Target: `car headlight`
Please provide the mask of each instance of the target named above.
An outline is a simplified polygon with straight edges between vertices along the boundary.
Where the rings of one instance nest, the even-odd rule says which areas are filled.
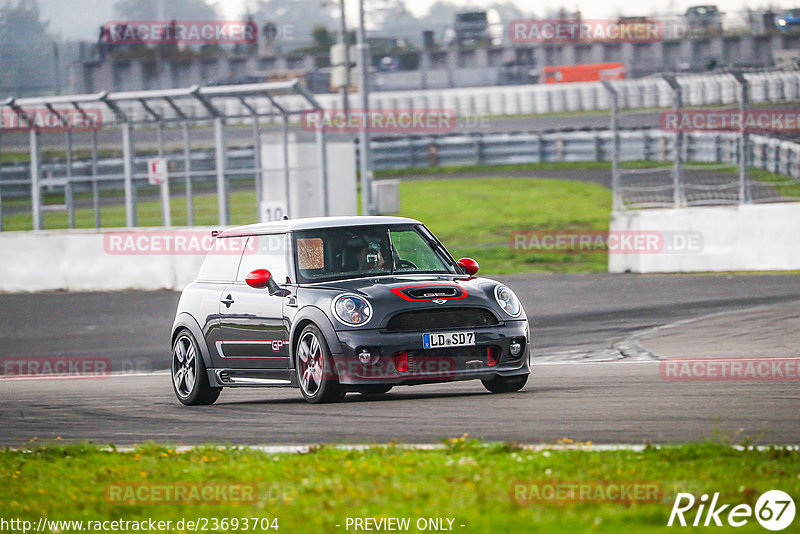
[[[778,19],[777,22],[778,25],[781,26],[786,26],[787,22],[785,19]]]
[[[344,294],[335,298],[332,304],[333,314],[342,323],[349,326],[361,326],[369,321],[372,315],[372,310],[368,301],[361,297],[350,294]]]
[[[522,310],[521,304],[515,294],[507,287],[503,285],[498,285],[495,289],[494,293],[497,302],[506,313],[513,317],[519,316]]]

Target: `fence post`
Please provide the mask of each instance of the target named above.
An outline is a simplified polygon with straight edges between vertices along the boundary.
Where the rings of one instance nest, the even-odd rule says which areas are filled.
[[[620,143],[618,121],[619,105],[618,94],[609,81],[605,80],[602,83],[609,95],[611,102],[610,128],[612,137],[612,206],[615,211],[623,208],[622,197],[620,180],[621,176],[620,169]]]
[[[29,137],[31,162],[30,167],[31,179],[33,230],[41,230],[43,227],[40,183],[41,164],[41,156],[39,138],[39,133],[36,129],[31,127]]]
[[[93,178],[92,185],[93,210],[94,212],[95,226],[98,230],[101,226],[100,202],[99,185],[97,178],[98,172],[98,147],[97,130],[92,128],[91,137],[91,173]]]
[[[751,203],[751,198],[748,173],[749,169],[750,137],[746,125],[746,117],[748,112],[749,96],[749,83],[741,72],[734,72],[733,75],[738,85],[738,90],[739,110],[741,121],[741,126],[738,137],[739,145],[739,204]]]
[[[162,213],[162,224],[164,227],[168,227],[172,226],[171,221],[171,213],[169,185],[169,165],[167,165],[167,172],[163,182],[160,186],[160,190]],[[164,158],[163,128],[163,124],[159,118],[156,127],[156,132],[159,158]]]
[[[224,125],[222,117],[218,116],[214,118],[214,129],[216,164],[216,172],[218,203],[219,219],[219,225],[226,226],[229,222],[227,184],[225,175],[226,161],[226,150],[224,134]]]
[[[603,161],[603,154],[602,139],[600,135],[596,135],[594,139],[593,147],[594,161]]]
[[[254,166],[256,170],[254,178],[255,178],[257,213],[260,214],[263,191],[263,170],[261,150],[261,130],[258,115],[254,113],[253,118],[252,132],[254,143],[254,152],[253,156]]]
[[[137,221],[136,202],[134,198],[133,171],[133,155],[131,133],[131,125],[129,121],[125,120],[122,125],[123,163],[123,170],[126,212],[126,227],[137,227]]]
[[[69,178],[65,185],[65,189],[64,194],[68,217],[68,222],[69,228],[74,229],[75,227],[74,199],[73,190],[73,185]]]
[[[289,127],[288,116],[285,112],[281,114],[282,116],[282,124],[281,128],[282,142],[283,169],[284,179],[284,186],[286,206],[286,215],[291,218],[292,214],[291,193],[291,178],[290,165],[289,142]],[[259,210],[261,209],[259,205]]]
[[[673,207],[677,208],[685,206],[685,196],[683,192],[683,148],[684,134],[679,128],[675,135],[675,146],[674,163],[672,172],[673,180]],[[674,75],[662,75],[663,79],[669,84],[673,92],[673,99],[675,111],[680,114],[683,107],[683,90]]]
[[[65,133],[66,156],[67,174],[67,182],[65,186],[65,202],[67,210],[69,228],[73,229],[75,226],[75,220],[74,199],[72,187],[73,185],[72,181],[73,177],[72,170],[73,163],[72,158],[72,135],[71,130],[68,129]]]
[[[545,145],[544,134],[538,134],[537,137],[538,146],[539,160],[538,162],[541,163],[547,161],[546,150]]]
[[[185,190],[187,210],[187,226],[194,226],[193,187],[191,173],[191,143],[189,122],[185,119],[182,124],[183,136],[183,146],[184,170]]]
[[[318,162],[320,166],[320,178],[322,186],[323,206],[323,212],[324,216],[329,216],[330,212],[329,186],[328,182],[327,165],[327,144],[326,135],[323,128],[317,128],[315,134],[318,156]]]

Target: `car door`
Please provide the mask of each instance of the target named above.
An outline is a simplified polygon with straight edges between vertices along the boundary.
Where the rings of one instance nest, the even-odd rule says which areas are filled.
[[[191,303],[186,306],[192,310],[196,320],[201,327],[211,358],[213,368],[224,366],[223,361],[217,352],[217,348],[222,337],[219,312],[221,300],[225,298],[225,291],[236,279],[241,257],[247,238],[238,236],[230,237],[221,236],[216,238],[201,267],[191,293]]]
[[[243,254],[235,281],[224,289],[219,305],[221,339],[217,343],[217,350],[226,368],[235,369],[287,369],[289,360],[288,330],[283,311],[283,297],[280,291],[275,295],[267,288],[252,288],[245,281],[247,274],[256,269],[268,269],[278,287],[284,286],[287,278],[286,234],[257,235],[249,238]]]

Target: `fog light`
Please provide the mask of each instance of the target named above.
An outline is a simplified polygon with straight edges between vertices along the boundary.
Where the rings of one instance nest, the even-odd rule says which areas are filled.
[[[518,340],[515,339],[511,341],[509,348],[511,355],[515,356],[519,355],[522,349],[522,345],[521,344]]]
[[[359,359],[362,364],[366,365],[370,362],[372,358],[372,354],[366,349],[363,349],[359,352],[358,357]]]

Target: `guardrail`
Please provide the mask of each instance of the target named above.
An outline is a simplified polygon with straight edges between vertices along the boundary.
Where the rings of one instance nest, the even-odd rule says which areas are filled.
[[[601,82],[544,84],[396,91],[377,91],[370,93],[370,109],[450,109],[461,117],[480,115],[519,115],[585,111],[611,110],[610,99]],[[730,74],[688,75],[675,77],[684,89],[684,105],[691,106],[734,104],[736,100],[737,83]],[[782,102],[800,99],[800,71],[766,71],[743,74],[750,87],[750,103]],[[667,83],[655,76],[614,82],[620,90],[619,109],[664,108],[672,106],[673,93]],[[243,123],[252,112],[237,98],[221,98],[216,100],[216,105],[229,119],[228,124]],[[305,108],[303,97],[285,96],[281,104],[287,111],[296,113],[288,119],[296,124],[300,119],[297,113]],[[335,94],[314,95],[321,107],[328,109],[342,109],[342,96]],[[207,113],[200,102],[185,104],[184,111],[190,119],[200,124]],[[147,119],[147,112],[135,104],[121,104],[119,109],[134,121]],[[259,102],[252,106],[259,113],[276,112],[270,102]],[[117,124],[118,118],[111,111],[103,109],[103,123],[109,125]],[[154,112],[161,114],[170,112],[168,104],[155,102],[150,105]],[[358,94],[350,94],[349,104],[351,108],[359,107]],[[280,117],[271,117],[264,121],[280,123]]]
[[[451,109],[460,117],[489,115],[494,116],[540,114],[565,112],[610,110],[611,105],[609,97],[601,82],[523,85],[463,88],[439,90],[384,91],[370,93],[370,109]],[[676,76],[677,80],[684,88],[684,104],[688,106],[720,105],[736,103],[737,82],[730,74]],[[776,71],[744,74],[750,86],[750,103],[782,102],[800,99],[800,71]],[[620,88],[619,109],[666,108],[673,105],[673,92],[665,81],[657,76],[614,83]],[[315,96],[321,106],[328,109],[342,108],[341,95],[321,94]],[[239,102],[232,99],[225,104],[227,113],[238,115],[246,113]],[[298,98],[289,100],[289,109],[301,109],[302,101]],[[357,95],[350,94],[349,104],[354,108],[359,106]],[[297,122],[300,118],[292,116],[291,121]]]
[[[613,133],[609,130],[588,131],[452,135],[374,139],[371,144],[375,169],[380,170],[435,166],[532,163],[549,162],[578,162],[611,161],[613,150]],[[674,134],[657,129],[620,130],[620,153],[622,161],[647,161],[670,162],[675,158]],[[738,160],[737,133],[697,133],[685,133],[685,142],[682,148],[682,161],[735,164]],[[751,146],[753,166],[760,169],[799,178],[798,159],[800,144],[764,136],[752,135]]]
[[[375,169],[402,169],[457,165],[488,165],[551,162],[580,162],[613,161],[613,132],[609,130],[563,132],[482,134],[372,139],[371,146]],[[734,167],[740,159],[738,133],[685,133],[681,151],[681,161],[690,163],[683,166],[684,175],[680,185],[686,197],[686,205],[738,204],[739,177]],[[749,178],[752,203],[800,200],[785,186],[800,184],[800,144],[764,136],[751,135],[749,140],[750,160],[752,167],[787,177],[768,183]],[[91,175],[88,162],[74,161],[71,179],[64,163],[43,164],[41,185],[45,191],[65,192],[65,205],[59,206],[68,212],[70,223],[74,220],[74,192],[92,190],[97,195],[100,190],[122,188],[122,158],[98,159],[96,175]],[[638,169],[624,168],[617,191],[624,207],[673,207],[675,182],[671,167],[646,168],[641,164]],[[620,130],[620,160],[673,163],[675,159],[675,134],[656,129]],[[215,179],[215,154],[209,150],[191,153],[191,170],[186,177],[183,154],[166,154],[173,179],[213,183]],[[30,177],[28,164],[6,164],[3,168],[0,184],[0,230],[2,226],[3,198],[30,196]],[[229,175],[252,176],[255,164],[253,148],[229,149],[227,156]],[[139,185],[147,183],[146,156],[134,159],[133,182]],[[99,203],[95,197],[93,205],[98,214]],[[99,215],[95,218],[97,227],[101,227]],[[191,184],[186,193],[192,195]]]
[[[613,137],[611,130],[590,130],[541,133],[502,133],[374,138],[371,143],[374,168],[378,170],[452,165],[611,161]],[[623,160],[669,161],[674,158],[674,134],[655,129],[621,130],[621,156]],[[707,133],[686,134],[688,140],[683,150],[684,161],[735,163],[735,133],[707,134]],[[784,154],[793,152],[798,144],[754,135],[754,158],[763,162],[763,169],[798,177],[795,162],[785,160]],[[90,161],[76,160],[72,162],[71,183],[112,182],[123,180],[123,158],[104,158],[97,161],[97,173],[92,174]],[[7,195],[13,195],[12,184],[20,187],[16,194],[30,194],[30,164],[17,163],[2,165],[2,184]],[[213,176],[215,168],[214,150],[202,150],[190,153],[191,177]],[[227,151],[228,170],[253,171],[254,157],[253,148],[240,148]],[[63,186],[68,175],[67,163],[42,164],[42,187]],[[171,174],[185,176],[185,156],[181,153],[165,154]],[[147,181],[146,163],[149,155],[134,158],[133,178],[140,182]]]
[[[435,166],[513,164],[523,163],[612,161],[614,137],[612,130],[570,132],[436,136],[372,141],[373,161],[376,169],[403,169]],[[620,208],[659,207],[674,207],[676,185],[684,197],[681,204],[688,205],[740,204],[739,189],[741,177],[737,168],[740,158],[739,133],[684,133],[681,149],[681,179],[676,183],[673,167],[641,165],[637,168],[623,168],[616,192]],[[746,178],[751,202],[780,202],[800,200],[800,193],[784,186],[798,186],[800,175],[800,144],[759,135],[750,135],[748,160],[754,168],[785,176],[781,178],[771,177],[769,182],[750,177]],[[625,162],[660,162],[675,164],[675,134],[656,129],[619,131],[619,160]]]

